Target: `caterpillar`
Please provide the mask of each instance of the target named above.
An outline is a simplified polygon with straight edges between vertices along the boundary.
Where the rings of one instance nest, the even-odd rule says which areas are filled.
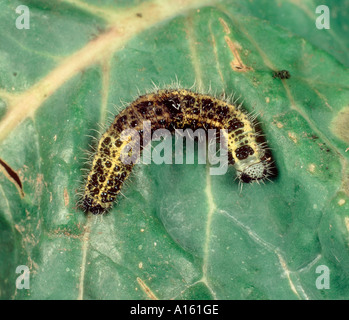
[[[123,184],[129,176],[135,163],[136,162],[126,163],[122,160],[122,151],[130,141],[121,139],[122,132],[130,128],[139,133],[141,137],[144,133],[142,125],[143,121],[150,121],[152,131],[158,129],[167,129],[172,133],[177,129],[196,128],[223,130],[223,135],[227,142],[227,163],[235,167],[238,179],[243,183],[259,182],[271,175],[271,159],[266,142],[259,142],[261,134],[257,130],[253,117],[233,102],[206,94],[197,93],[189,89],[158,89],[154,92],[141,95],[117,115],[107,130],[101,137],[98,143],[96,151],[92,161],[92,166],[87,176],[80,205],[84,211],[94,214],[101,214],[110,209],[121,189]],[[141,146],[144,148],[149,141]]]

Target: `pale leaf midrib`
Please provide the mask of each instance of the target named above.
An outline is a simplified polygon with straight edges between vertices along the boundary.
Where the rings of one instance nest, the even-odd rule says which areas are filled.
[[[54,93],[66,82],[83,70],[97,63],[101,63],[106,56],[110,55],[124,46],[126,42],[136,35],[163,21],[170,19],[191,9],[215,2],[215,0],[193,0],[171,1],[163,1],[147,2],[119,16],[120,18],[110,24],[110,28],[88,43],[82,48],[70,56],[62,60],[60,64],[46,76],[26,91],[17,95],[11,96],[8,107],[7,112],[0,123],[0,141],[4,140],[11,131],[27,117],[33,116],[36,110]],[[138,11],[142,12],[143,18],[141,19],[133,13]]]

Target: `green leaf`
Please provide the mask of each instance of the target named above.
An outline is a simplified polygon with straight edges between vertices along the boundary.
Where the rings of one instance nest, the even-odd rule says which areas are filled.
[[[167,1],[137,1],[81,0],[49,1],[29,0],[24,2],[30,11],[30,29],[16,29],[16,19],[21,15],[15,10],[23,1],[1,2],[0,7],[0,168],[0,299],[348,299],[349,285],[349,207],[348,133],[349,105],[348,4],[345,0],[328,3],[331,15],[330,29],[317,29],[315,9],[324,1],[205,1],[201,0]],[[123,104],[153,87],[153,82],[161,87],[175,81],[177,76],[183,87],[191,87],[194,82],[204,88],[241,97],[247,111],[256,111],[272,151],[278,173],[276,178],[261,185],[245,185],[240,191],[233,167],[223,176],[210,176],[209,165],[138,165],[111,212],[101,217],[86,215],[76,204],[83,182],[84,157],[98,131],[102,133],[111,121],[109,113],[116,114]],[[16,268],[21,265],[29,266],[30,289],[16,289]],[[318,288],[316,282],[320,274],[315,271],[322,265],[328,267],[330,289]],[[291,79],[273,78],[273,71],[289,70]]]

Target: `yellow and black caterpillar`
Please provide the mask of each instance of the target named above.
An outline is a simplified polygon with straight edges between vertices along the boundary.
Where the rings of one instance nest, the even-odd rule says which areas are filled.
[[[267,153],[267,145],[258,141],[259,134],[251,117],[239,107],[226,101],[207,95],[198,93],[185,89],[163,89],[156,92],[140,96],[117,115],[107,131],[103,134],[98,143],[97,150],[92,162],[92,167],[87,177],[83,196],[81,200],[82,208],[87,212],[89,211],[94,214],[101,214],[110,208],[132,170],[134,163],[125,164],[121,159],[122,150],[128,142],[121,139],[121,135],[124,130],[131,129],[137,130],[141,138],[143,134],[143,121],[151,121],[151,131],[158,129],[167,129],[172,132],[176,129],[190,128],[194,130],[199,128],[220,130],[225,129],[228,150],[228,163],[234,166],[237,171],[237,176],[241,182],[248,183],[265,179],[270,173],[271,158]]]

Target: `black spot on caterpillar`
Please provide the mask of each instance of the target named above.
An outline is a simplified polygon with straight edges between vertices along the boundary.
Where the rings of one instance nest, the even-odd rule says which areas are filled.
[[[242,109],[241,105],[237,106],[233,103],[204,94],[200,94],[186,89],[162,89],[155,92],[140,96],[119,113],[105,133],[100,138],[92,163],[92,167],[87,177],[81,202],[81,206],[84,211],[99,214],[103,213],[111,207],[121,189],[124,182],[131,173],[134,163],[125,164],[121,159],[121,153],[128,142],[121,139],[122,131],[132,128],[137,131],[142,138],[143,132],[142,121],[151,121],[151,131],[158,129],[167,129],[173,133],[176,129],[192,128],[216,129],[216,130],[225,129],[225,137],[227,141],[228,163],[234,166],[237,172],[237,176],[241,182],[246,183],[264,181],[271,173],[271,158],[266,142],[261,142],[261,136],[257,129],[253,118]]]
[[[280,70],[282,71],[274,71],[273,74],[273,78],[285,79],[289,79],[291,76],[289,71],[285,70]]]

